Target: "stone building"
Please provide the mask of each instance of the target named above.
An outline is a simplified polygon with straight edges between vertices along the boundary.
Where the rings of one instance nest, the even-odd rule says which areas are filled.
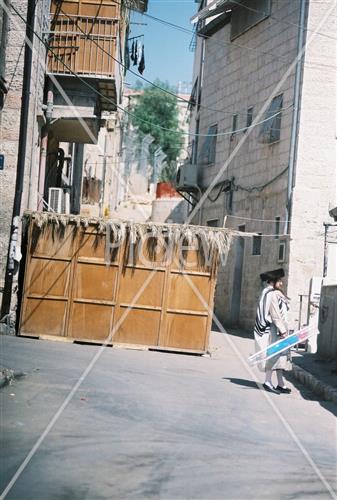
[[[1,198],[0,213],[0,244],[1,262],[0,275],[2,284],[6,262],[15,186],[19,134],[24,63],[25,36],[26,26],[20,15],[26,20],[27,10],[27,1],[12,0],[11,5],[17,10],[18,14],[10,7],[8,3],[4,3],[0,11],[1,58],[0,83],[2,90],[0,112],[0,153],[4,158],[3,168],[0,172]],[[43,102],[46,50],[42,41],[48,28],[49,18],[49,0],[44,0],[36,4],[34,28],[41,40],[35,36],[33,43],[33,51],[32,72],[29,105],[29,124],[27,128],[26,162],[22,208],[36,209],[37,205],[38,187],[39,139],[44,121]]]
[[[337,85],[335,28],[337,16],[335,1],[316,2],[311,0],[215,0],[199,2],[199,10],[194,18],[198,35],[195,57],[192,99],[195,103],[191,115],[191,132],[198,134],[191,143],[193,163],[198,170],[198,183],[204,193],[201,216],[202,224],[224,226],[253,234],[234,238],[227,265],[220,270],[216,294],[216,314],[224,323],[252,327],[255,315],[255,306],[261,287],[259,275],[262,271],[282,267],[286,270],[286,291],[291,299],[292,324],[296,328],[299,311],[299,294],[308,295],[310,279],[323,274],[324,226],[329,208],[336,205],[336,93]],[[336,261],[331,257],[330,275],[337,274]]]

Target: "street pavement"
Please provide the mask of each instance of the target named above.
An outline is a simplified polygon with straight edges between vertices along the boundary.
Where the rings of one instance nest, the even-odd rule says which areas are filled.
[[[176,499],[319,499],[337,498],[336,469],[336,405],[318,400],[308,390],[296,382],[290,395],[270,395],[258,388],[253,379],[261,374],[248,368],[245,361],[253,349],[253,340],[228,334],[212,333],[212,357],[200,357],[167,353],[106,348],[29,462],[6,497],[13,500]],[[1,462],[0,487],[2,492],[100,348],[92,346],[34,340],[8,336],[1,336],[1,365],[27,374],[1,390]]]

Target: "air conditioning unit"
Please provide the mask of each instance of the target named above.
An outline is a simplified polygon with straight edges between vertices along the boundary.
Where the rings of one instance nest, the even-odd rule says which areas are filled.
[[[57,213],[70,214],[70,193],[65,191],[61,188],[57,188],[53,187],[49,188],[48,197],[48,208],[53,211]]]
[[[176,178],[176,188],[179,190],[188,190],[197,187],[197,165],[189,164],[191,163],[187,163],[179,167]]]

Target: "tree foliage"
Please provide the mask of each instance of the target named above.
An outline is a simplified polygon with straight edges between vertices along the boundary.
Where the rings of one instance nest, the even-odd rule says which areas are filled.
[[[176,160],[181,150],[182,137],[182,133],[179,127],[177,99],[157,88],[150,86],[144,89],[143,93],[139,96],[138,101],[133,111],[132,123],[139,130],[142,135],[150,134],[155,139],[150,148],[151,152],[160,147],[167,156],[166,161],[170,164]],[[171,90],[167,83],[156,80],[155,84],[170,91]],[[158,126],[166,128],[171,130],[164,130]]]

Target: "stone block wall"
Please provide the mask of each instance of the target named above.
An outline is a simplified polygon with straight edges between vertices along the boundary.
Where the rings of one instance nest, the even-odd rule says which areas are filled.
[[[298,135],[297,161],[294,181],[290,252],[288,293],[293,299],[291,308],[298,309],[299,293],[308,293],[308,284],[312,276],[323,276],[324,237],[324,222],[332,222],[328,212],[336,204],[337,188],[337,149],[336,145],[337,115],[336,107],[337,97],[337,77],[336,64],[337,44],[335,36],[336,31],[337,9],[335,2],[329,0],[323,4],[310,2],[308,21],[307,44],[303,72],[303,81],[301,93],[301,108]],[[331,279],[335,274],[330,266]]]
[[[302,73],[297,144],[294,178],[290,179],[288,169],[293,118],[294,89],[301,1],[273,0],[272,5],[272,17],[261,22],[231,42],[229,23],[206,41],[202,102],[200,113],[200,133],[207,134],[210,125],[217,123],[219,136],[216,145],[216,159],[214,165],[202,165],[199,172],[199,183],[205,189],[220,171],[224,171],[218,180],[234,178],[235,186],[231,201],[229,193],[222,193],[216,201],[204,200],[201,219],[205,225],[209,219],[218,219],[218,224],[237,229],[263,234],[261,255],[252,255],[252,237],[245,237],[243,247],[240,316],[235,318],[238,284],[234,271],[238,256],[238,243],[234,240],[226,266],[220,268],[215,303],[216,315],[226,324],[239,322],[243,327],[252,328],[254,320],[257,299],[261,289],[259,274],[263,271],[283,266],[286,272],[285,287],[291,299],[291,327],[298,326],[299,294],[308,294],[310,278],[322,275],[323,259],[323,222],[328,220],[328,209],[336,205],[336,105],[337,73],[335,68],[336,42],[333,33],[337,14],[334,2],[306,2],[306,48]],[[259,139],[260,125],[250,131],[242,131],[230,136],[225,134],[231,131],[233,114],[238,114],[238,129],[245,127],[247,108],[254,106],[253,118],[260,122],[265,116],[265,110],[271,98],[283,93],[283,108],[280,140],[273,144],[261,144]],[[294,186],[292,197],[292,220],[290,228],[286,227],[287,209],[287,193],[289,181]],[[280,219],[280,235],[275,239],[276,217]],[[281,244],[285,245],[285,255],[283,260],[278,259]],[[217,193],[216,189],[210,194],[214,198]]]
[[[261,255],[252,255],[252,237],[244,238],[241,291],[240,324],[245,327],[252,327],[257,300],[261,287],[259,275],[262,271],[282,266],[288,268],[287,254],[283,262],[278,259],[280,240],[288,242],[289,238],[275,238],[276,225],[275,218],[286,221],[287,182],[287,170],[293,109],[295,67],[294,62],[297,52],[297,27],[287,21],[297,24],[299,17],[299,3],[291,0],[272,1],[272,15],[285,23],[269,18],[261,22],[231,42],[229,23],[206,41],[202,103],[200,111],[200,133],[207,134],[210,125],[218,123],[218,134],[227,134],[217,137],[215,165],[202,165],[199,181],[203,188],[208,187],[219,171],[224,171],[219,180],[235,178],[235,187],[231,202],[229,193],[222,193],[216,202],[205,199],[202,211],[202,220],[205,225],[209,219],[218,219],[221,227],[227,214],[225,226],[236,229],[244,224],[246,232],[258,232],[268,236],[262,238]],[[233,114],[238,114],[238,130],[246,126],[248,108],[253,107],[253,119],[259,122],[263,120],[272,98],[283,93],[283,108],[280,141],[273,144],[262,144],[259,139],[260,125],[249,131],[242,131],[230,136]],[[220,320],[226,323],[237,323],[232,313],[233,306],[234,274],[236,254],[236,243],[234,240],[226,267],[220,268],[215,301],[215,310]],[[284,222],[280,223],[280,232],[285,231]],[[214,198],[217,193],[215,188],[210,195]],[[263,185],[273,180],[280,176],[263,189]]]
[[[11,10],[8,22],[8,36],[7,40],[5,72],[8,89],[3,109],[0,113],[0,145],[1,153],[5,155],[5,168],[0,173],[1,196],[0,217],[0,250],[1,254],[0,275],[0,282],[3,282],[8,245],[15,185],[20,122],[21,102],[24,62],[25,23]],[[27,142],[24,187],[22,202],[22,210],[29,208],[34,209],[37,205],[37,193],[39,154],[39,139],[41,123],[37,117],[43,115],[42,108],[45,71],[45,48],[42,42],[35,37],[33,47],[33,60],[29,115],[29,124],[27,128]],[[35,31],[40,34],[45,30],[48,21],[49,5],[48,0],[44,0],[37,3],[35,23]],[[27,7],[27,0],[13,0],[12,3],[22,16],[26,19]]]

